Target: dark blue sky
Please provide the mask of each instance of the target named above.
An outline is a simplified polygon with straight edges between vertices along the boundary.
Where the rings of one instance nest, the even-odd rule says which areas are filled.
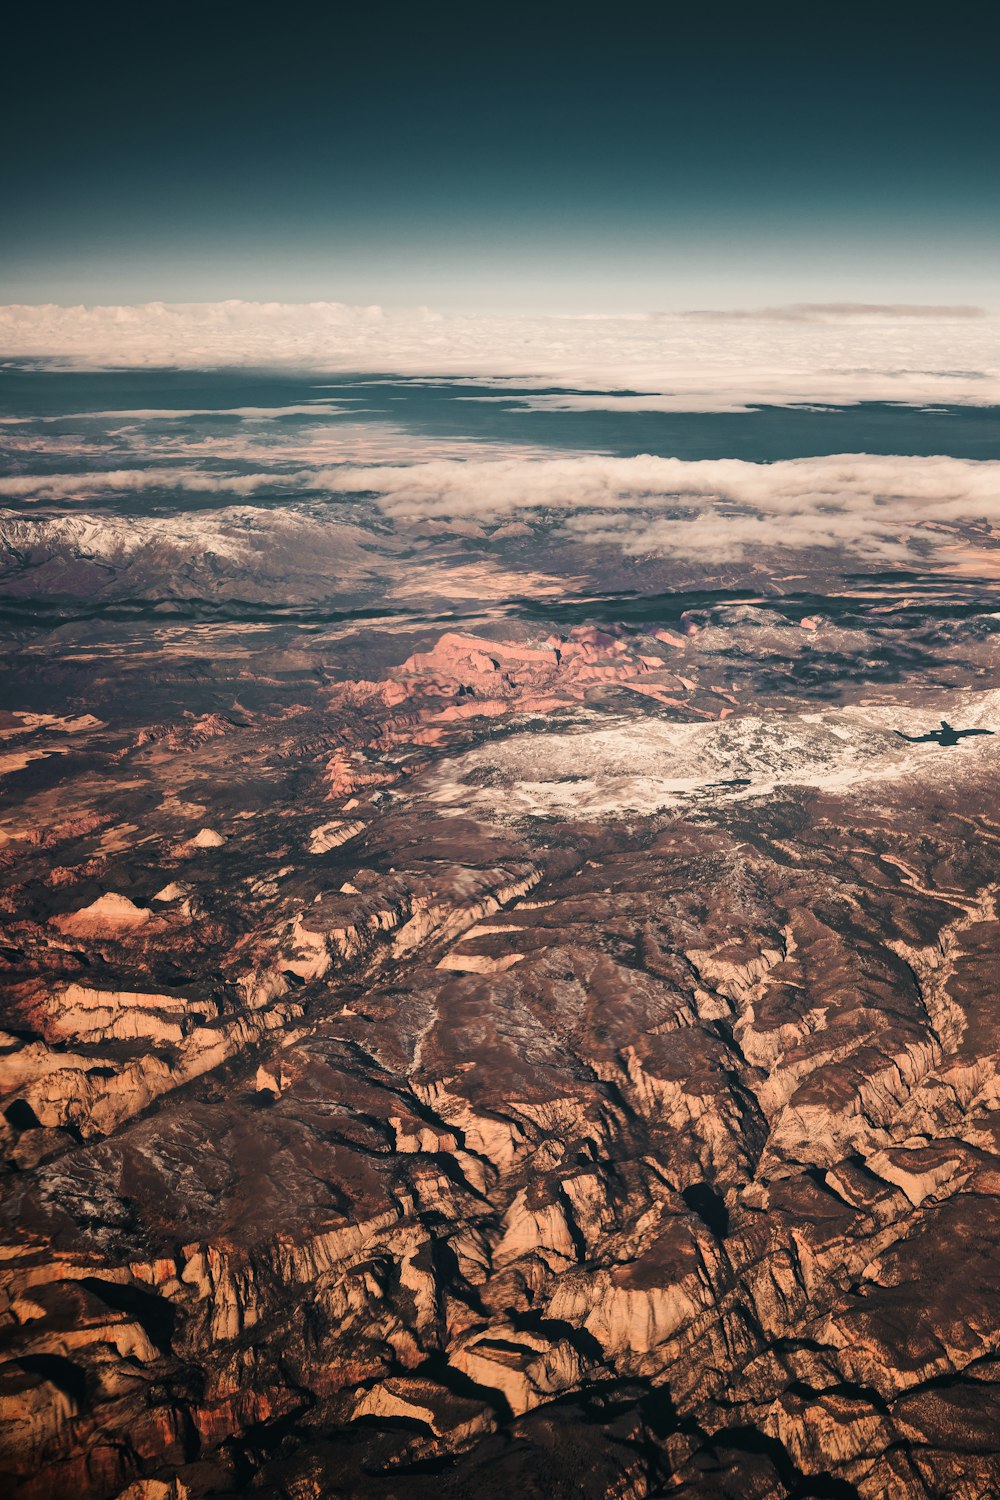
[[[983,4],[755,5],[554,4],[230,6],[24,6],[8,31],[4,91],[0,300],[37,301],[258,298],[607,311],[829,298],[999,303],[997,13]]]

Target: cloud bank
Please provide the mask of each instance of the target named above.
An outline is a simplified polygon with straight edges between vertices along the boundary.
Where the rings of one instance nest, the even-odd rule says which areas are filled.
[[[954,533],[931,531],[928,527],[1000,523],[1000,463],[939,457],[921,458],[859,454],[759,463],[737,460],[687,461],[649,456],[621,459],[592,456],[531,461],[431,462],[412,467],[348,468],[323,477],[331,488],[375,491],[388,515],[406,519],[461,516],[493,519],[513,511],[550,510],[566,513],[560,524],[569,536],[631,551],[738,559],[755,550],[833,548],[865,556],[904,559],[916,544],[920,550],[958,545]]]
[[[986,309],[974,305],[892,304],[835,302],[831,303],[797,303],[754,309],[715,310],[711,309],[692,310],[679,314],[683,319],[719,321],[835,322],[861,320],[951,321],[987,317]]]
[[[86,502],[143,489],[182,488],[245,498],[257,494],[322,497],[373,495],[384,515],[402,525],[475,521],[488,526],[520,512],[566,538],[614,546],[628,552],[733,560],[756,550],[833,548],[857,556],[902,560],[966,546],[957,527],[1000,527],[1000,461],[845,454],[764,464],[740,460],[689,461],[651,456],[616,458],[599,456],[442,459],[407,465],[317,467],[290,472],[223,473],[186,468],[0,478],[0,496],[43,503]],[[248,525],[245,512],[238,512],[241,535]],[[20,519],[25,538],[34,523]],[[261,520],[265,530],[279,521]],[[313,510],[311,524],[321,524]]]
[[[848,404],[860,401],[969,405],[1000,404],[1000,358],[996,319],[973,308],[862,304],[802,304],[751,313],[609,317],[442,317],[424,310],[399,313],[335,303],[292,304],[235,302],[96,307],[0,306],[0,358],[61,361],[74,367],[269,367],[328,373],[373,373],[470,380],[491,387],[562,388],[590,408],[644,402],[649,410],[730,411],[765,404]]]
[[[955,507],[963,518],[1000,516],[1000,462],[952,458],[845,454],[764,463],[733,459],[687,460],[647,455],[625,458],[590,455],[544,459],[438,460],[410,466],[344,467],[316,475],[317,482],[342,491],[372,491],[384,497],[384,506],[390,513],[429,516],[477,515],[543,507],[579,509],[614,504],[647,505],[652,499],[722,499],[785,510],[806,505],[810,508],[866,507],[905,504],[915,509]]]

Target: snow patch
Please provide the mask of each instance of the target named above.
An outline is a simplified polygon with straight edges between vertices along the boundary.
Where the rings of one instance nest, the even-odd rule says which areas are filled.
[[[742,715],[705,723],[680,723],[657,719],[627,720],[559,733],[522,734],[477,748],[427,776],[423,794],[443,814],[473,813],[503,820],[521,817],[619,817],[767,796],[786,786],[847,793],[862,785],[957,778],[972,770],[994,774],[1000,761],[1000,734],[965,740],[955,747],[909,743],[897,731],[914,736],[936,728],[942,710],[861,705],[800,715]],[[1000,731],[1000,692],[959,694],[944,711],[957,727]]]

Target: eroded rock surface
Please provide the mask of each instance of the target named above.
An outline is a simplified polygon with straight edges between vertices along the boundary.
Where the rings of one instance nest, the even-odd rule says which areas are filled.
[[[494,1497],[944,1497],[977,1500],[1000,1493],[1000,1055],[995,611],[974,594],[906,582],[817,595],[553,604],[472,622],[287,626],[153,622],[141,641],[71,631],[33,690],[30,647],[15,682],[26,701],[0,717],[3,1203],[0,1207],[0,1453],[15,1500],[151,1500]],[[80,523],[47,537],[63,582],[122,599],[127,581],[159,556],[125,524],[92,536]],[[378,557],[427,543],[433,567],[489,571],[486,522],[464,535],[348,533],[338,567],[359,581]],[[220,534],[242,570],[265,528],[233,509]],[[532,524],[496,527],[504,568],[531,567]],[[943,719],[987,732],[954,748],[901,739]],[[274,569],[312,599],[324,561],[297,559]],[[205,587],[208,554],[185,577],[185,590]],[[313,532],[298,514],[285,544]]]
[[[465,752],[479,719],[586,709],[588,684],[642,685],[704,723],[727,705],[674,698],[673,670],[645,642],[591,629],[526,645],[447,635],[379,682],[338,685],[329,701],[287,720],[298,749],[288,757],[274,721],[140,735],[109,753],[123,774],[117,840],[86,769],[54,798],[42,790],[8,824],[8,1032],[1,1061],[6,1133],[3,1448],[15,1493],[27,1500],[75,1492],[106,1496],[500,1493],[986,1495],[994,1483],[998,1157],[997,828],[974,775],[958,808],[934,779],[887,778],[864,806],[835,789],[790,786],[657,815],[542,821],[429,815],[421,790],[439,746]],[[207,824],[204,794],[216,757],[238,746],[271,791],[218,799]],[[689,635],[663,648],[694,653]]]

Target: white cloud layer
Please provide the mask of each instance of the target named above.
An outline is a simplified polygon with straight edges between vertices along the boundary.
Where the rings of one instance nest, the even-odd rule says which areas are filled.
[[[549,509],[566,513],[561,524],[574,538],[619,546],[628,551],[735,559],[757,549],[831,547],[863,555],[904,558],[915,540],[925,547],[957,545],[954,533],[928,531],[928,525],[1000,524],[1000,462],[857,454],[791,460],[767,464],[736,460],[689,461],[649,456],[623,459],[594,456],[537,460],[435,461],[409,467],[345,468],[322,476],[329,489],[375,491],[386,513],[403,519],[468,516],[489,520],[514,511]]]
[[[903,503],[916,507],[956,506],[963,515],[1000,515],[1000,462],[952,458],[845,454],[762,463],[733,459],[690,460],[642,455],[630,459],[590,455],[532,460],[437,460],[410,466],[344,467],[316,476],[327,488],[374,491],[386,497],[386,507],[394,512],[430,515],[475,514],[544,506],[578,508],[627,503],[646,505],[652,497],[721,498],[784,510],[801,506],[867,508],[872,504]]]
[[[937,305],[931,304],[885,304],[837,302],[833,303],[796,303],[753,309],[693,310],[680,315],[686,318],[708,321],[727,320],[818,322],[870,321],[884,319],[956,321],[960,319],[985,317],[987,312],[981,307],[968,304]]]
[[[961,549],[963,541],[951,528],[972,525],[1000,526],[1000,461],[851,454],[763,463],[734,460],[689,461],[651,456],[617,458],[594,455],[541,458],[522,455],[511,458],[440,459],[405,465],[315,467],[289,472],[222,473],[185,467],[38,476],[11,476],[0,479],[0,496],[49,504],[93,502],[107,496],[167,487],[246,497],[259,493],[315,496],[374,493],[384,514],[402,524],[472,520],[489,524],[517,512],[543,513],[547,522],[573,539],[615,546],[625,551],[732,560],[757,550],[833,548],[862,556],[913,560],[914,550]]]
[[[0,306],[0,358],[57,359],[77,367],[193,367],[256,366],[331,373],[384,373],[470,379],[501,389],[508,380],[540,387],[556,385],[587,393],[570,404],[593,408],[724,411],[760,404],[889,402],[973,405],[1000,404],[1000,361],[997,319],[967,308],[818,304],[745,313],[619,317],[441,317],[425,311],[386,313],[377,307],[354,308],[338,303],[291,304],[232,302],[201,304],[151,304],[135,307]],[[533,404],[566,404],[565,398],[533,398]]]
[[[61,474],[0,476],[0,496],[46,502],[88,499],[104,495],[123,494],[152,490],[160,491],[180,488],[211,493],[246,495],[264,489],[316,487],[308,482],[315,478],[311,473],[300,476],[285,476],[268,474],[225,475],[215,471],[186,468],[151,468]]]
[[[17,426],[63,423],[78,421],[99,422],[125,421],[130,423],[184,420],[195,418],[216,418],[235,417],[259,422],[275,420],[291,415],[306,415],[318,418],[346,413],[355,416],[358,409],[319,398],[311,398],[308,403],[279,406],[248,406],[225,408],[137,408],[72,412],[39,416],[8,416],[0,418],[0,426]]]

